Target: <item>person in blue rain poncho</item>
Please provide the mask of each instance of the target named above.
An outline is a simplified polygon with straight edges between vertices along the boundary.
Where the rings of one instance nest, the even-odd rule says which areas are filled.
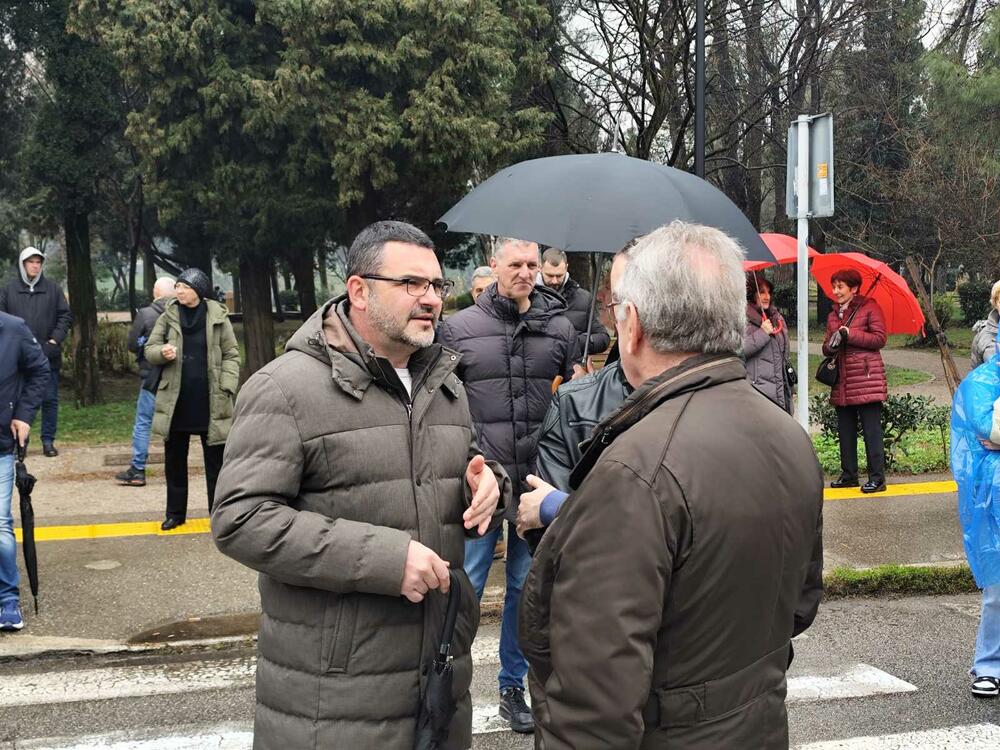
[[[971,690],[975,697],[994,698],[1000,693],[1000,343],[995,343],[991,356],[964,379],[954,396],[951,424],[951,466],[958,488],[958,506],[966,554],[976,583],[983,590],[981,618],[977,636],[971,674],[973,678]]]

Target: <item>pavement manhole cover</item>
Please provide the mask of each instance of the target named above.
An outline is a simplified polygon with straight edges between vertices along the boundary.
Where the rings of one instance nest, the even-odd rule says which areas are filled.
[[[102,571],[115,569],[123,565],[119,561],[113,560],[100,560],[85,564],[84,568]]]

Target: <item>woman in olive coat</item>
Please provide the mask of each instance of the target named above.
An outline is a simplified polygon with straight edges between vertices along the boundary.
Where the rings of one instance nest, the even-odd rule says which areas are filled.
[[[212,287],[207,275],[198,269],[190,268],[178,276],[175,286],[176,299],[170,301],[155,325],[144,350],[145,358],[154,366],[162,367],[156,398],[152,432],[165,440],[165,471],[167,483],[166,517],[160,528],[167,531],[186,522],[188,496],[187,460],[190,436],[199,435],[203,448],[209,509],[213,506],[216,481],[222,465],[224,446],[231,425],[234,401],[239,379],[240,355],[236,338],[225,307],[211,298]]]

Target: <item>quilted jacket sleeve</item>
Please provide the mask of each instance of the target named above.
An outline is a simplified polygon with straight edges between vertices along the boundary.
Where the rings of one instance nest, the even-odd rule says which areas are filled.
[[[227,440],[224,465],[219,477],[211,522],[214,541],[222,553],[283,583],[344,593],[356,591],[394,596],[400,594],[410,534],[397,529],[296,510],[292,505],[299,492],[305,457],[296,419],[279,384],[263,372],[249,379],[238,396],[232,429]]]
[[[881,350],[885,346],[887,339],[887,331],[884,316],[880,306],[872,300],[865,304],[863,311],[859,311],[858,318],[864,318],[862,325],[857,325],[857,321],[853,321],[849,329],[850,333],[848,339],[850,346],[875,351]]]

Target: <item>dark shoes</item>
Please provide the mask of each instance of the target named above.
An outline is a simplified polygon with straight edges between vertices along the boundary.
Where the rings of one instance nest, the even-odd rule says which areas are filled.
[[[510,723],[510,727],[514,732],[528,734],[534,732],[535,724],[530,709],[525,702],[523,689],[512,687],[502,689],[500,693],[499,715]]]
[[[884,492],[887,490],[885,482],[876,483],[870,480],[861,487],[861,492],[868,494]]]
[[[852,488],[860,486],[857,477],[849,477],[842,474],[838,479],[831,481],[830,486],[832,488]]]
[[[145,486],[146,482],[144,470],[136,468],[130,465],[128,469],[115,475],[115,480],[120,484],[126,486]]]
[[[43,443],[43,452],[44,456],[49,457],[55,457],[59,455],[58,451],[55,447],[53,443]]]
[[[168,531],[184,524],[185,520],[174,517],[167,517],[161,525],[161,530]]]
[[[979,676],[972,682],[971,689],[972,695],[978,698],[996,698],[1000,692],[1000,680],[994,677],[988,676]]]

